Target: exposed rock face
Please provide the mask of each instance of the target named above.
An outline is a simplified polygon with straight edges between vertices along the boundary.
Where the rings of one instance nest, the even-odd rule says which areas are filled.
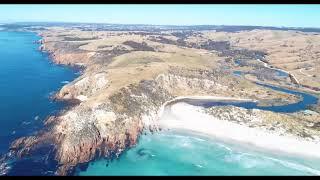
[[[118,66],[107,66],[117,60],[110,58],[129,51],[121,51],[116,48],[106,51],[91,51],[78,48],[89,43],[73,41],[69,42],[59,40],[58,35],[53,33],[54,37],[48,36],[44,31],[40,49],[49,52],[54,62],[62,64],[75,65],[80,65],[85,67],[84,73],[77,79],[63,87],[54,97],[59,100],[76,101],[75,105],[55,117],[48,118],[45,123],[45,129],[32,136],[20,138],[13,142],[10,149],[12,153],[21,158],[29,156],[38,149],[47,145],[54,145],[55,159],[58,163],[57,175],[65,175],[71,173],[76,165],[88,162],[96,158],[102,157],[115,158],[127,148],[135,145],[142,130],[146,129],[155,130],[162,106],[166,102],[178,96],[191,95],[217,95],[245,97],[254,96],[253,99],[271,97],[277,93],[248,85],[247,81],[234,78],[229,71],[217,70],[216,64],[214,56],[204,54],[200,56],[198,51],[194,53],[188,50],[174,46],[163,48],[161,44],[152,44],[150,40],[147,44],[128,43],[138,49],[142,47],[143,53],[148,54],[144,51],[152,50],[152,56],[145,56],[136,58],[134,53],[130,54],[128,59],[123,58],[118,59]],[[223,109],[215,109],[217,117],[221,114],[221,118],[230,117],[237,109],[230,110],[226,115]],[[249,119],[253,117],[250,110],[233,116]],[[112,40],[116,47],[122,45],[121,41],[129,43],[128,40],[116,38]],[[89,49],[95,46],[93,42]],[[208,59],[215,63],[208,63]],[[283,94],[283,98],[289,97]],[[165,53],[157,51],[167,51]]]
[[[109,84],[107,73],[103,72],[98,72],[98,73],[90,75],[82,76],[73,81],[72,83],[68,84],[62,88],[56,96],[56,98],[61,99],[67,100],[72,99],[79,99],[80,101],[84,101],[91,96],[99,91],[99,90],[107,88]]]
[[[112,158],[118,156],[123,150],[136,144],[138,136],[144,127],[143,121],[148,121],[151,126],[153,121],[156,121],[158,110],[163,103],[171,98],[168,92],[164,89],[157,85],[156,81],[142,81],[139,85],[121,89],[118,93],[110,97],[103,102],[93,107],[86,107],[81,104],[73,108],[57,118],[51,119],[48,124],[52,127],[50,130],[39,134],[35,136],[21,138],[12,143],[11,149],[19,157],[23,157],[32,154],[33,150],[38,148],[47,143],[55,145],[56,155],[55,159],[59,162],[60,166],[57,172],[58,175],[66,175],[74,167],[78,164],[87,162],[95,158],[104,156]],[[155,128],[150,126],[145,128]]]
[[[19,157],[23,157],[32,154],[33,150],[39,148],[45,144],[54,144],[56,154],[55,159],[59,162],[59,167],[57,171],[57,175],[65,175],[72,171],[73,168],[80,163],[85,163],[99,157],[108,157],[112,158],[116,157],[124,150],[136,144],[139,135],[144,128],[152,131],[157,129],[156,123],[158,119],[161,106],[166,102],[174,98],[178,91],[182,89],[190,89],[186,92],[192,94],[200,90],[209,93],[211,89],[221,88],[222,90],[227,88],[227,86],[223,86],[214,81],[215,77],[209,72],[197,74],[189,71],[180,71],[174,69],[168,74],[161,74],[153,80],[144,80],[135,85],[133,84],[123,88],[105,99],[101,100],[90,106],[82,103],[74,107],[57,117],[52,117],[48,119],[46,123],[49,131],[44,131],[35,136],[21,138],[12,143],[11,150]],[[79,97],[84,87],[89,86],[90,91],[86,91],[83,93],[89,96],[98,92],[98,89],[107,85],[107,75],[104,73],[99,73],[88,77],[80,78],[65,87],[57,94],[57,98],[64,99],[71,99]]]
[[[182,90],[184,89],[186,91],[190,90],[194,91],[198,90],[199,92],[204,91],[207,93],[214,92],[215,89],[225,90],[229,87],[225,85],[222,85],[212,79],[208,79],[199,77],[188,77],[176,74],[161,74],[157,77],[157,81],[166,89],[167,89],[173,93],[174,93],[178,90]]]
[[[88,63],[91,57],[95,55],[95,53],[77,49],[80,46],[86,44],[84,43],[76,43],[52,42],[47,42],[46,39],[43,39],[40,41],[41,45],[39,48],[39,50],[48,52],[49,53],[51,58],[55,63],[59,64],[63,64],[73,66],[71,65],[76,65],[77,63],[84,64]]]
[[[289,73],[289,76],[292,83],[299,85],[300,84],[298,80],[297,80],[293,74]]]

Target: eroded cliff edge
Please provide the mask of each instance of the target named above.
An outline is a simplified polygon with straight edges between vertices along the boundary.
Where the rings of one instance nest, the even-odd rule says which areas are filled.
[[[77,79],[63,87],[54,97],[58,100],[76,101],[80,103],[54,117],[48,118],[45,123],[45,129],[32,136],[20,138],[13,142],[10,149],[12,153],[21,158],[30,156],[38,149],[46,145],[53,145],[55,152],[54,158],[59,163],[56,175],[68,175],[76,165],[101,157],[115,158],[126,149],[136,144],[140,134],[144,129],[157,130],[156,123],[159,117],[160,109],[164,103],[178,96],[197,95],[208,95],[247,98],[258,100],[267,100],[278,99],[287,103],[298,101],[299,97],[263,88],[245,79],[234,77],[229,68],[233,66],[226,57],[218,55],[218,50],[211,51],[204,49],[158,42],[148,35],[144,35],[120,32],[87,32],[61,29],[54,29],[41,32],[42,39],[40,49],[49,52],[54,62],[74,66],[84,66],[83,74]],[[159,37],[165,37],[174,41],[174,37],[167,35],[159,35]]]

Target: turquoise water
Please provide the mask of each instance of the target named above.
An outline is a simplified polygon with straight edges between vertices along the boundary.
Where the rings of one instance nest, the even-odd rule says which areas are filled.
[[[79,170],[77,174],[82,176],[93,175],[313,175],[320,174],[320,161],[303,158],[296,158],[278,154],[268,153],[242,147],[236,144],[230,144],[198,135],[190,135],[178,132],[163,132],[145,135],[141,137],[137,146],[127,151],[118,158],[120,159],[109,162],[103,159],[90,163],[87,169],[84,172]]]
[[[76,175],[306,175],[319,174],[320,161],[301,158],[297,158],[257,151],[252,149],[247,149],[238,145],[230,144],[198,135],[189,135],[178,132],[161,132],[152,135],[150,134],[141,136],[138,144],[121,155],[119,159],[109,162],[103,159],[91,162],[87,170],[79,172]],[[32,134],[41,128],[43,121],[48,115],[55,114],[65,106],[64,104],[50,101],[49,96],[62,87],[67,81],[71,81],[78,76],[76,71],[66,67],[53,64],[46,53],[38,51],[39,45],[32,43],[40,38],[33,33],[27,32],[0,32],[0,97],[1,101],[0,106],[0,153],[6,153],[10,142],[19,137]],[[20,161],[14,165],[8,175],[51,175],[56,167],[50,164],[44,164],[37,159]]]
[[[320,159],[309,159],[305,157],[295,157],[277,153],[269,152],[264,152],[260,150],[245,147],[239,144],[232,144],[205,137],[193,134],[192,135],[178,132],[169,132],[164,132],[146,135],[141,137],[137,146],[124,153],[119,159],[109,163],[107,160],[100,160],[90,163],[87,169],[83,171],[78,171],[77,175],[320,175]],[[308,105],[316,103],[318,99],[314,96],[309,94],[283,88],[257,83],[257,85],[264,86],[271,89],[301,96],[303,100],[299,102],[287,105],[279,106],[261,107],[257,106],[257,103],[249,102],[234,103],[230,102],[205,102],[198,101],[194,102],[190,101],[189,104],[200,105],[206,107],[222,105],[234,105],[250,109],[254,108],[278,112],[294,112],[304,110]]]
[[[22,136],[29,135],[35,132],[42,127],[44,121],[48,115],[55,114],[66,105],[61,102],[52,102],[49,98],[52,94],[63,86],[63,81],[71,81],[78,76],[76,71],[66,67],[53,64],[46,53],[38,51],[39,44],[33,42],[41,38],[34,33],[28,32],[10,32],[0,31],[0,114],[0,154],[5,154],[8,150],[9,144],[14,140]],[[27,163],[18,172],[12,173],[13,175],[20,174],[27,174],[33,172],[33,168]]]

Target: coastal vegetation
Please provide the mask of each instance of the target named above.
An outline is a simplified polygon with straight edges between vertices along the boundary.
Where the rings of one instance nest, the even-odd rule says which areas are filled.
[[[55,100],[77,102],[58,115],[48,118],[45,123],[45,129],[29,136],[19,138],[11,144],[10,153],[19,158],[25,158],[52,144],[54,151],[53,159],[57,162],[56,175],[66,175],[74,173],[75,168],[80,165],[102,157],[111,159],[118,158],[125,150],[134,146],[144,131],[157,131],[163,128],[158,122],[171,126],[172,121],[161,121],[167,105],[179,108],[185,107],[190,108],[190,112],[195,112],[194,107],[169,104],[175,99],[181,97],[201,97],[207,100],[214,97],[236,101],[246,99],[259,104],[260,110],[256,108],[235,107],[234,105],[212,106],[201,110],[205,117],[216,119],[225,129],[231,121],[240,131],[233,129],[232,132],[237,133],[244,129],[250,129],[254,132],[264,130],[268,138],[280,135],[293,137],[294,142],[303,141],[311,147],[320,147],[313,145],[320,142],[318,127],[320,117],[318,109],[319,105],[314,103],[318,90],[314,88],[320,86],[318,66],[319,35],[274,29],[224,27],[214,30],[207,27],[199,26],[188,29],[160,29],[139,26],[132,30],[130,26],[105,27],[89,26],[82,28],[63,26],[55,26],[37,31],[42,38],[40,49],[49,53],[54,63],[73,66],[78,65],[84,69],[81,75],[73,81],[63,86],[54,96]],[[273,112],[271,107],[282,107],[300,102],[313,105],[308,115],[301,108],[286,112],[282,111]],[[187,121],[191,127],[201,129],[205,126],[197,126],[190,117]],[[290,90],[302,91],[311,95],[302,97],[300,93],[290,93]],[[280,90],[266,86],[268,85],[284,88]],[[248,138],[256,143],[257,137]],[[297,57],[304,59],[301,63]],[[262,82],[265,86],[256,84]]]

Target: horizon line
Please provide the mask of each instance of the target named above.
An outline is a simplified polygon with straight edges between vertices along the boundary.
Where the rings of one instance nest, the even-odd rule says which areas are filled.
[[[303,29],[320,29],[320,27],[310,27],[284,26],[263,25],[243,25],[245,24],[240,25],[235,24],[231,25],[220,24],[191,24],[187,25],[177,24],[151,24],[133,23],[116,23],[98,22],[85,22],[67,21],[14,21],[12,22],[0,22],[0,25],[7,24],[27,23],[57,23],[76,24],[100,24],[119,25],[136,25],[159,26],[182,26],[186,27],[191,26],[240,26],[259,27],[280,28],[290,28],[294,29],[298,28]]]

